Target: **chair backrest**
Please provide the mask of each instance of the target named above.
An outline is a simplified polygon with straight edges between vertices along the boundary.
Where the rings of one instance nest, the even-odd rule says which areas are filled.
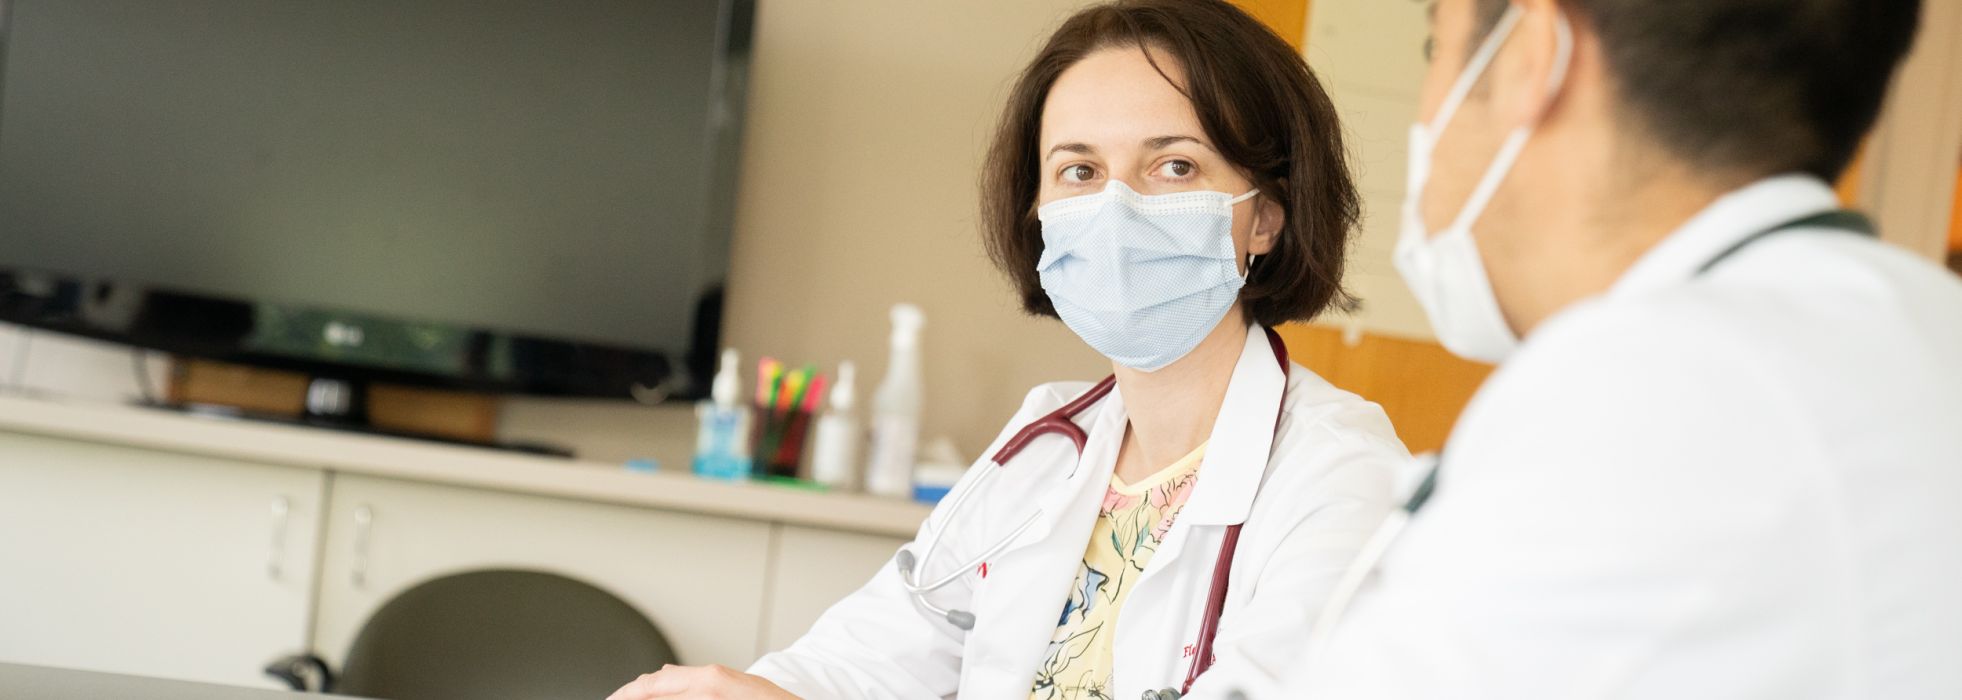
[[[637,675],[676,661],[670,643],[648,619],[624,601],[593,586],[558,575],[530,571],[488,570],[451,575],[418,585],[385,604],[365,625],[348,653],[336,692],[388,700],[551,700],[557,698],[603,698]]]

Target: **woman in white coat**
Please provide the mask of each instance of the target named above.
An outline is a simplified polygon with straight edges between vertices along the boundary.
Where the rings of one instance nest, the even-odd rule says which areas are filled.
[[[993,446],[890,565],[822,616],[806,636],[741,673],[720,667],[663,669],[623,687],[613,698],[1134,698],[1174,691],[1203,696],[1269,683],[1300,657],[1314,618],[1353,554],[1390,508],[1391,472],[1407,455],[1380,409],[1292,363],[1268,326],[1315,316],[1343,297],[1338,282],[1357,207],[1333,108],[1308,68],[1285,42],[1238,9],[1218,0],[1141,0],[1092,7],[1071,18],[1051,38],[1014,87],[982,181],[987,245],[1031,313],[1059,318],[1113,362],[1114,382],[1050,384],[1034,388]],[[1080,431],[1023,432],[1046,417]]]

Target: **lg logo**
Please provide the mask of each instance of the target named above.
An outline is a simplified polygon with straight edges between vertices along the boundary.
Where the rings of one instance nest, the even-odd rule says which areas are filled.
[[[363,343],[364,334],[361,328],[357,326],[336,321],[329,321],[325,327],[323,334],[326,341],[331,345],[343,347],[358,347]]]

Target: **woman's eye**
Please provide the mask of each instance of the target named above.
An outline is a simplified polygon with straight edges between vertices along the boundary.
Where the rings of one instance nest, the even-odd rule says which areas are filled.
[[[1187,161],[1176,160],[1167,162],[1160,166],[1159,171],[1162,176],[1175,179],[1182,179],[1189,176],[1196,170],[1196,166]]]
[[[1065,181],[1072,182],[1085,182],[1089,181],[1095,177],[1095,170],[1091,166],[1080,164],[1069,166],[1063,169],[1062,176]]]

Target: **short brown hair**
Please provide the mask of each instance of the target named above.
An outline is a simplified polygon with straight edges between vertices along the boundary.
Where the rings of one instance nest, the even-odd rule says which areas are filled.
[[[1299,54],[1266,26],[1223,0],[1121,0],[1085,9],[1068,19],[1051,37],[1013,86],[981,176],[983,234],[990,257],[1012,282],[1027,313],[1056,317],[1054,306],[1040,284],[1036,265],[1044,247],[1036,212],[1040,182],[1039,143],[1041,119],[1048,91],[1063,72],[1098,49],[1130,46],[1175,57],[1185,68],[1185,86],[1177,86],[1189,99],[1208,138],[1223,157],[1246,174],[1265,197],[1280,204],[1285,219],[1272,251],[1253,268],[1240,297],[1249,319],[1265,326],[1307,319],[1348,298],[1341,286],[1344,261],[1359,207],[1334,106]]]

